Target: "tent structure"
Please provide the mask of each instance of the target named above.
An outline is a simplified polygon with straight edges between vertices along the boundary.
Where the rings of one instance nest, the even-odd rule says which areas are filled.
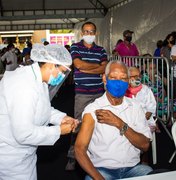
[[[123,3],[128,1],[126,0],[125,1],[119,0],[12,0],[0,0],[0,31],[7,31],[14,30],[12,31],[21,30],[33,30],[48,29],[73,28],[76,23],[83,21],[90,18],[104,18],[110,7],[118,3]]]
[[[111,53],[118,39],[122,39],[123,38],[122,34],[124,30],[129,29],[134,31],[133,41],[137,44],[141,55],[147,53],[153,54],[154,50],[156,47],[156,42],[161,39],[162,40],[171,32],[176,30],[176,25],[175,21],[176,13],[176,0],[102,0],[12,0],[0,0],[0,31],[34,30],[51,29],[74,29],[76,41],[80,40],[80,28],[83,22],[89,20],[95,23],[99,32],[97,38],[97,43],[105,47],[108,53]]]

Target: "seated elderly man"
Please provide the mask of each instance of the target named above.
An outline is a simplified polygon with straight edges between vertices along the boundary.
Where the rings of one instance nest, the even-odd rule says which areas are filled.
[[[146,85],[141,83],[141,75],[140,70],[136,67],[129,67],[128,71],[129,79],[129,86],[126,92],[125,96],[132,98],[138,101],[141,105],[145,113],[145,115],[149,128],[150,126],[151,132],[154,132],[156,129],[156,132],[159,132],[159,129],[155,122],[154,117],[156,113],[156,101],[153,93],[150,88]],[[143,163],[148,164],[149,160],[149,153],[147,152],[143,153],[142,152],[141,163]]]
[[[145,113],[145,116],[149,126],[150,127],[153,129],[154,126],[155,128],[155,122],[153,117],[155,116],[156,110],[156,101],[153,93],[150,88],[146,85],[141,83],[141,79],[140,70],[136,67],[131,67],[128,69],[129,77],[129,86],[127,90],[125,95],[130,98],[133,98],[137,100],[141,105]]]
[[[86,107],[83,113],[83,118],[81,128],[78,134],[75,145],[75,155],[78,162],[88,175],[84,178],[87,180],[91,179],[98,180],[112,180],[145,175],[152,171],[152,168],[146,165],[139,164],[140,160],[140,151],[147,151],[150,145],[151,133],[146,121],[144,113],[141,106],[134,100],[124,96],[128,86],[128,75],[126,66],[118,61],[110,61],[106,67],[105,73],[103,76],[103,80],[106,90],[103,96],[97,99]]]

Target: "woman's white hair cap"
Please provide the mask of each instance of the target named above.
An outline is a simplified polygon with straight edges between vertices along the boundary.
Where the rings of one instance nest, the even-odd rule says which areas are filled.
[[[42,44],[34,44],[31,51],[31,59],[36,62],[43,62],[56,64],[66,66],[70,66],[72,63],[72,59],[70,54],[66,48],[64,46],[56,44],[49,44],[45,46]]]

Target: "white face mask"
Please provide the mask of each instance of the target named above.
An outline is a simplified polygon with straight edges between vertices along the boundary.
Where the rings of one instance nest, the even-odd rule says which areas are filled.
[[[92,44],[95,40],[95,35],[83,35],[83,40],[88,44]]]
[[[15,53],[15,48],[12,48],[11,51],[13,53]]]

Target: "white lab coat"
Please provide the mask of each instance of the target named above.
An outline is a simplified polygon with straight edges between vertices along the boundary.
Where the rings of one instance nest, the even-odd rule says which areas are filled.
[[[152,114],[152,115],[148,121],[148,125],[151,126],[155,126],[155,122],[153,116],[157,115],[156,114],[156,101],[154,96],[153,93],[149,87],[143,84],[142,83],[142,88],[137,94],[134,98],[134,95],[132,98],[137,100],[141,105],[145,113],[147,112],[151,112]]]
[[[0,82],[0,180],[37,180],[36,171],[36,152],[38,145],[52,145],[59,139],[60,135],[60,124],[63,118],[66,114],[59,111],[51,107],[49,99],[48,86],[46,83],[42,83],[42,79],[40,69],[37,63],[32,65],[18,68],[14,71],[6,71],[3,78]],[[48,126],[49,122],[55,125],[53,126]]]

